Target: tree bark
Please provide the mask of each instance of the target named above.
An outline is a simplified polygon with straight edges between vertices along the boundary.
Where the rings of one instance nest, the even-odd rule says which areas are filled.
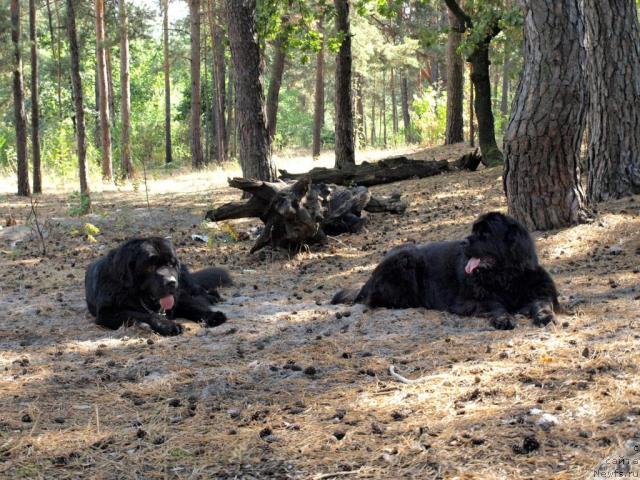
[[[470,64],[469,77],[469,138],[469,143],[471,147],[475,147],[475,126],[474,103],[474,87],[471,81],[471,75],[472,67]]]
[[[163,20],[163,59],[164,81],[165,118],[165,163],[169,165],[172,161],[172,149],[171,126],[171,103],[170,80],[169,42],[168,17],[168,0],[162,0]]]
[[[376,137],[376,108],[375,110],[376,102],[376,98],[375,94],[376,90],[375,73],[372,73],[372,82],[371,105],[371,133],[370,131],[371,137],[371,146],[375,148],[377,138]]]
[[[351,48],[351,36],[349,18],[349,0],[333,0],[336,11],[336,16],[335,20],[337,33],[343,38],[336,60],[335,93],[335,168],[341,168],[355,165],[354,135],[353,118],[351,76],[352,57]]]
[[[462,33],[464,30],[464,24],[449,10],[448,15],[449,26],[448,39],[447,64],[447,114],[446,119],[445,142],[446,145],[452,144],[464,141],[463,132],[464,123],[463,120],[463,105],[464,97],[463,93],[464,83],[464,65],[463,58],[458,52],[462,39]]]
[[[130,132],[131,128],[130,115],[130,81],[129,58],[128,19],[126,0],[119,0],[120,34],[120,77],[121,99],[121,127],[122,131],[121,136],[121,169],[123,178],[131,178],[133,175],[133,166],[131,158],[130,143]]]
[[[191,111],[190,134],[190,141],[192,161],[192,166],[195,170],[204,167],[204,157],[201,140],[201,82],[200,75],[201,71],[200,52],[200,0],[189,0],[191,43],[190,41],[191,69]]]
[[[381,117],[383,137],[383,143],[385,150],[387,147],[387,119],[386,96],[387,92],[386,77],[386,69],[383,69],[382,74],[382,102]]]
[[[324,22],[322,16],[318,21],[318,31],[322,34],[320,49],[317,53],[316,62],[316,73],[314,99],[314,115],[313,134],[312,157],[315,158],[319,157],[321,150],[321,134],[324,123],[325,102],[324,81]]]
[[[14,107],[16,134],[17,152],[17,169],[18,195],[23,196],[30,196],[30,192],[27,151],[27,134],[26,117],[24,105],[24,86],[22,73],[20,19],[20,4],[19,0],[11,0],[11,35],[13,47],[13,85]]]
[[[510,71],[509,54],[505,46],[505,54],[503,62],[502,81],[501,104],[500,108],[503,119],[503,126],[502,130],[505,130],[506,123],[504,120],[507,116],[509,112],[508,98],[509,92],[509,86],[510,82],[509,79]]]
[[[72,85],[72,93],[75,110],[75,122],[79,173],[80,187],[80,191],[83,196],[89,197],[90,193],[87,177],[86,160],[86,135],[83,102],[83,96],[80,72],[80,64],[74,0],[67,0],[67,31],[69,40],[70,58],[70,65]]]
[[[363,88],[363,84],[364,80],[362,75],[358,73],[355,74],[356,90],[356,130],[357,148],[363,148],[366,144],[366,138],[365,115],[364,111]]]
[[[109,44],[107,47],[107,41],[105,37],[105,54],[107,73],[107,86],[108,90],[109,112],[109,119],[111,123],[111,128],[115,128],[116,119],[115,110],[115,98],[113,76],[112,62],[111,47]]]
[[[401,97],[402,111],[404,130],[405,142],[408,144],[413,143],[414,139],[412,129],[410,118],[409,109],[409,100],[408,83],[407,79],[406,72],[403,72],[401,76]]]
[[[111,142],[109,100],[109,94],[107,84],[107,73],[104,24],[104,0],[95,0],[96,24],[97,61],[98,77],[99,105],[100,127],[102,177],[106,181],[112,180],[112,157]]]
[[[398,133],[398,113],[397,109],[396,88],[396,75],[395,70],[391,67],[390,77],[391,75],[390,87],[391,91],[392,113],[392,126],[394,138],[394,145],[396,141],[396,137]]]
[[[274,52],[266,101],[266,113],[270,145],[272,143],[276,132],[279,95],[283,77],[287,52],[286,49],[287,36],[286,31],[286,23],[284,20],[281,26],[282,30],[274,42],[273,48]]]
[[[212,39],[213,75],[213,83],[214,87],[213,98],[213,106],[218,158],[218,162],[227,162],[229,150],[228,143],[228,137],[225,119],[226,90],[225,85],[225,58],[224,33],[221,27],[221,19],[219,13],[215,11],[216,3],[217,0],[208,0],[211,32]]]
[[[271,152],[264,108],[264,99],[259,45],[257,41],[256,26],[256,0],[226,0],[226,13],[229,27],[228,32],[234,69],[237,124],[240,138],[240,163],[244,177],[261,180],[270,181],[277,179],[275,168],[271,158]]]
[[[587,162],[588,166],[588,182],[587,193],[590,201],[596,202],[640,193],[640,38],[635,0],[584,0],[583,4],[587,39],[585,43],[587,50],[587,76],[589,92],[589,108],[587,118],[589,141]]]
[[[475,111],[478,122],[478,131],[479,143],[484,164],[490,166],[502,163],[503,157],[498,147],[495,139],[494,120],[492,106],[491,86],[489,68],[490,64],[489,55],[489,44],[500,31],[497,18],[489,27],[489,31],[485,37],[479,40],[474,46],[467,60],[472,66],[471,80],[475,90]],[[449,9],[464,26],[465,31],[473,28],[473,21],[461,8],[455,0],[444,0]]]
[[[40,147],[40,136],[39,127],[40,123],[39,104],[39,92],[37,47],[36,24],[36,11],[35,0],[29,0],[30,39],[31,47],[30,51],[31,55],[31,115],[32,137],[32,155],[33,177],[33,193],[42,193],[42,188],[41,156]]]
[[[531,230],[546,230],[578,223],[586,217],[584,193],[580,184],[579,162],[581,141],[584,128],[587,96],[586,82],[583,70],[585,55],[583,44],[584,26],[578,0],[525,0],[525,27],[524,68],[513,106],[510,122],[505,135],[505,169],[503,177],[509,212]]]

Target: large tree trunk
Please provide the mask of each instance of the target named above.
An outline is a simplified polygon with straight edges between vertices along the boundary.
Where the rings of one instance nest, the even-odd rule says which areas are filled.
[[[284,71],[287,52],[287,47],[286,20],[283,20],[281,26],[282,30],[276,39],[273,46],[274,51],[269,84],[266,101],[266,108],[267,124],[270,144],[272,143],[276,132],[279,95]]]
[[[463,93],[464,83],[464,64],[463,59],[458,50],[461,43],[464,24],[450,11],[448,12],[449,22],[447,64],[447,109],[445,139],[445,144],[452,144],[464,141],[463,132],[463,103],[464,97]]]
[[[408,144],[413,143],[414,139],[412,129],[410,118],[409,109],[409,100],[408,83],[407,79],[406,72],[403,71],[401,78],[401,106],[403,119],[405,142]]]
[[[87,179],[86,158],[86,135],[83,102],[83,96],[80,72],[80,64],[79,53],[74,0],[67,0],[67,30],[69,41],[71,78],[72,82],[72,92],[75,110],[75,121],[79,172],[80,188],[81,194],[88,198],[90,192]]]
[[[121,127],[122,131],[121,136],[121,169],[123,178],[131,178],[133,175],[133,167],[131,158],[130,143],[130,132],[131,128],[130,115],[130,82],[129,59],[128,20],[126,0],[119,0],[120,34],[120,76],[121,98]]]
[[[13,85],[14,107],[16,134],[17,152],[17,167],[18,195],[25,196],[29,196],[30,192],[27,151],[27,134],[26,117],[24,105],[24,89],[22,71],[22,67],[20,37],[20,5],[19,0],[11,0],[11,23],[12,29],[11,34],[13,46]]]
[[[171,126],[171,103],[170,80],[169,46],[168,13],[168,0],[162,0],[163,22],[163,59],[164,81],[165,118],[165,163],[168,164],[172,162],[172,149]]]
[[[30,37],[31,47],[31,110],[32,142],[33,183],[33,193],[42,193],[42,177],[41,166],[39,120],[39,97],[38,66],[37,47],[36,24],[36,11],[35,0],[29,0]]]
[[[276,180],[277,176],[272,159],[264,108],[264,98],[261,71],[260,52],[256,31],[256,0],[226,0],[226,12],[229,26],[228,31],[234,70],[237,123],[240,137],[240,163],[244,177],[268,181]]]
[[[104,180],[112,180],[112,159],[109,102],[109,94],[107,84],[107,72],[105,44],[104,15],[104,0],[95,0],[97,57],[98,81],[99,103],[100,129],[102,168],[102,175]]]
[[[204,156],[201,141],[201,84],[200,73],[201,69],[200,58],[200,0],[189,0],[191,49],[191,106],[190,139],[192,162],[193,169],[201,169],[204,165]]]
[[[585,198],[580,183],[579,165],[580,149],[585,120],[587,92],[583,68],[585,58],[583,44],[584,27],[578,0],[525,0],[525,35],[524,68],[505,138],[505,161],[504,184],[510,214],[520,220],[531,230],[557,228],[577,223],[584,219],[586,213],[584,209]]]
[[[225,59],[224,32],[221,27],[221,20],[219,12],[215,10],[217,0],[208,0],[211,34],[212,38],[213,76],[213,82],[214,87],[213,98],[213,107],[218,157],[218,162],[225,162],[228,158],[228,137],[225,119],[225,105],[226,99],[225,76]]]
[[[318,31],[322,34],[320,48],[317,54],[316,63],[316,73],[314,99],[314,113],[313,136],[312,154],[313,158],[319,157],[321,150],[321,134],[324,121],[325,102],[324,85],[324,41],[323,18],[318,19]]]
[[[638,30],[638,20],[635,0],[604,1],[600,0],[583,0],[587,39],[586,43],[588,64],[587,73],[589,96],[589,108],[587,118],[587,126],[589,133],[588,164],[588,184],[587,193],[590,200],[595,202],[640,193],[640,36]]]
[[[336,30],[342,37],[342,42],[336,59],[335,102],[335,168],[340,168],[355,164],[353,116],[351,85],[351,67],[352,63],[351,40],[349,17],[349,0],[334,0],[336,12]]]

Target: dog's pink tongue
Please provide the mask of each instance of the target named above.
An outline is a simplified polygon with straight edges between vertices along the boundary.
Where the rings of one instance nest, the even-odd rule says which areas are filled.
[[[468,274],[472,274],[475,269],[480,265],[481,261],[479,258],[470,258],[465,267],[465,272]]]
[[[164,297],[159,300],[159,302],[161,306],[165,311],[170,310],[173,308],[175,302],[174,297],[173,295],[169,295],[165,297]]]

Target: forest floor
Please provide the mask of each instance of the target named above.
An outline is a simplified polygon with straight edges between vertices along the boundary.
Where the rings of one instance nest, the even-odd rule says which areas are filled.
[[[462,238],[478,213],[506,209],[499,168],[468,172],[455,172],[371,188],[377,194],[400,191],[410,206],[404,215],[370,214],[368,228],[359,235],[344,235],[294,257],[275,252],[248,255],[252,240],[235,241],[225,227],[201,223],[205,209],[238,198],[238,193],[218,182],[189,192],[192,176],[153,180],[148,210],[144,190],[107,190],[93,194],[94,215],[69,218],[66,194],[47,193],[39,199],[39,219],[48,225],[47,256],[41,258],[38,240],[0,248],[0,478],[185,479],[343,478],[544,479],[598,478],[593,471],[607,457],[640,434],[640,197],[601,204],[594,223],[535,235],[541,260],[555,278],[568,313],[560,315],[558,324],[538,329],[522,318],[514,331],[495,331],[483,320],[421,309],[383,310],[328,305],[337,288],[362,282],[389,248],[411,240],[420,242]],[[186,321],[184,335],[165,339],[139,327],[110,331],[95,326],[85,307],[83,283],[85,266],[127,237],[152,234],[171,236],[182,260],[193,268],[216,264],[230,269],[236,285],[222,290],[228,323],[210,330]],[[1,195],[0,213],[24,223],[30,208],[23,198]],[[466,147],[456,146],[415,153],[417,158],[456,158]],[[405,377],[423,377],[421,384],[402,384],[388,373],[392,363]],[[252,232],[259,220],[231,221],[236,232]],[[93,243],[82,232],[85,221],[101,228]],[[210,245],[192,239],[193,233],[211,236]]]

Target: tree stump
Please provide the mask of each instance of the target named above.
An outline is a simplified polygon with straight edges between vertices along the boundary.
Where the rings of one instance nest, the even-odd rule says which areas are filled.
[[[312,182],[310,176],[305,176],[293,183],[269,182],[240,178],[228,179],[229,185],[251,195],[247,201],[228,203],[207,212],[205,218],[214,221],[242,218],[260,218],[265,225],[263,230],[251,249],[251,254],[269,245],[273,248],[282,248],[291,251],[298,251],[305,245],[325,243],[327,235],[338,235],[344,233],[358,233],[367,221],[362,211],[403,213],[408,205],[400,199],[400,194],[395,194],[388,198],[380,197],[372,197],[367,188],[362,186],[348,187]]]

